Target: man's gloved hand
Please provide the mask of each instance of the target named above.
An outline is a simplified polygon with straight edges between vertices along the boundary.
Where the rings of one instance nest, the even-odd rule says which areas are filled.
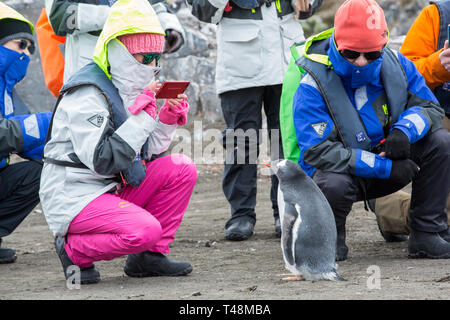
[[[392,166],[390,175],[389,180],[393,181],[401,185],[406,186],[418,173],[420,169],[415,162],[409,159],[404,160],[396,160],[392,161]]]
[[[387,137],[385,143],[385,149],[386,157],[391,160],[408,159],[410,156],[410,144],[409,139],[402,131],[398,129],[394,129]]]
[[[165,29],[166,36],[166,40],[164,48],[163,53],[173,53],[177,51],[184,43],[184,40],[181,33],[172,29],[167,29],[166,31]]]
[[[309,0],[296,0],[295,7],[296,5],[297,13],[297,19],[306,19],[312,16],[312,8],[310,4],[309,5]]]

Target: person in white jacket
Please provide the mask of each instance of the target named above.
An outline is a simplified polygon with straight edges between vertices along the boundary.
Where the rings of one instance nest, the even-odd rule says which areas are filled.
[[[63,81],[65,82],[76,72],[84,66],[92,61],[94,49],[99,35],[105,23],[110,11],[110,6],[117,0],[45,0],[45,7],[48,15],[50,23],[56,35],[61,36],[65,36],[66,40],[63,52],[65,57],[64,76]],[[166,40],[164,53],[172,53],[176,51],[183,45],[185,37],[185,33],[183,28],[176,15],[170,12],[167,2],[164,0],[149,0],[159,19],[166,34]]]
[[[223,145],[227,154],[222,184],[222,188],[231,208],[231,217],[226,224],[225,238],[234,241],[246,240],[252,235],[256,221],[257,165],[254,160],[259,153],[260,133],[262,126],[262,107],[267,118],[267,128],[271,142],[271,155],[273,159],[283,158],[283,154],[279,131],[280,127],[279,120],[280,100],[284,75],[290,58],[290,46],[305,39],[301,25],[296,18],[305,19],[311,16],[322,4],[322,0],[186,0],[192,9],[192,14],[202,21],[217,24],[217,36],[216,89],[221,101],[221,106],[227,128],[223,133]],[[270,195],[275,223],[275,232],[277,237],[281,237],[281,227],[277,199],[278,179],[273,175]]]
[[[158,86],[154,78],[159,69],[157,64],[164,46],[164,32],[152,8],[146,0],[119,0],[114,5],[97,44],[93,62],[76,73],[62,89],[54,114],[50,130],[51,136],[44,150],[44,166],[41,179],[40,198],[45,216],[51,230],[55,236],[55,247],[62,264],[66,279],[74,275],[72,265],[79,266],[81,284],[100,282],[100,275],[93,263],[100,260],[110,260],[123,255],[129,255],[124,270],[128,276],[136,277],[153,276],[181,276],[192,272],[192,266],[187,262],[173,261],[165,256],[186,209],[197,177],[196,167],[190,159],[182,155],[168,155],[147,163],[152,154],[158,154],[167,150],[177,126],[185,124],[189,108],[186,95],[179,95],[177,99],[166,100],[158,115],[154,91]]]

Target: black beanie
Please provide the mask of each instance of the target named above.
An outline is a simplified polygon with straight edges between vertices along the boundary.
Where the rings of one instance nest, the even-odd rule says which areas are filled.
[[[23,21],[15,19],[8,18],[0,20],[0,46],[11,40],[19,38],[24,38],[29,40],[34,44],[34,40],[32,30],[29,24]]]

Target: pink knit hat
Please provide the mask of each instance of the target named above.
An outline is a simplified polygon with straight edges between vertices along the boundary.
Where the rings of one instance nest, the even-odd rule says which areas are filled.
[[[136,34],[129,34],[123,35],[118,37],[118,40],[122,42],[126,46],[128,50],[131,54],[144,53],[148,53],[153,52],[155,53],[162,52],[164,48],[165,39],[163,35],[159,34],[151,33],[138,33]]]

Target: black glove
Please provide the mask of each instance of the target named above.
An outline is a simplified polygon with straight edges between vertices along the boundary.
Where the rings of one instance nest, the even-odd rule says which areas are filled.
[[[165,30],[166,35],[166,39],[165,46],[163,53],[171,53],[175,52],[184,44],[184,40],[181,33],[172,29],[169,29]]]
[[[297,17],[297,19],[301,19],[302,20],[310,18],[313,14],[312,6],[310,4],[309,7],[308,11],[299,11]]]
[[[392,165],[391,172],[389,180],[393,181],[401,185],[405,186],[415,178],[419,171],[419,168],[416,163],[409,159],[404,160],[396,160],[392,161]]]
[[[406,159],[410,158],[410,144],[409,139],[402,131],[398,129],[394,129],[387,137],[385,143],[384,142],[385,147],[386,157],[393,160]]]

